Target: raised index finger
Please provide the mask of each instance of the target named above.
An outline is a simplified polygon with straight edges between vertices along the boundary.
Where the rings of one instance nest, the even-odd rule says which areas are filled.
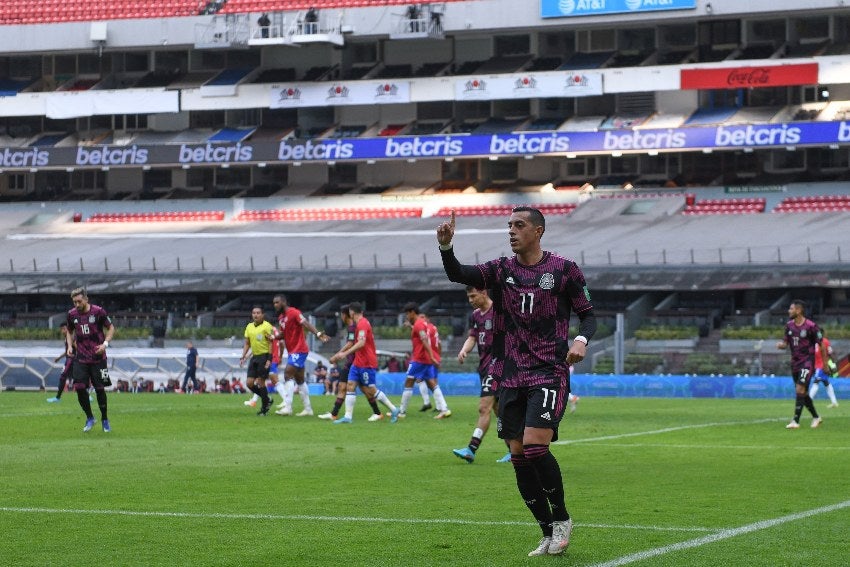
[[[454,230],[456,222],[455,215],[455,210],[453,209],[452,208],[450,220],[450,225],[452,229],[453,230]]]

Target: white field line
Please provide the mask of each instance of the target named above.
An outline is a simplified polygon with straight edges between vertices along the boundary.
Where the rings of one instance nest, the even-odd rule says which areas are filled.
[[[597,445],[601,447],[642,448],[670,448],[681,449],[720,450],[766,450],[770,451],[785,450],[790,448],[786,446],[766,445],[733,445],[675,444],[653,443],[598,443]],[[796,445],[792,448],[795,452],[803,450],[807,450],[820,452],[833,450],[840,451],[845,451],[850,450],[850,446],[802,446]]]
[[[781,421],[787,421],[787,418],[764,418],[764,419],[740,421],[718,422],[714,422],[673,427],[639,432],[635,432],[604,436],[589,438],[565,440],[557,441],[551,444],[558,445],[569,445],[573,444],[598,442],[650,435],[654,435],[687,430],[696,429],[741,425],[749,425]]]
[[[511,521],[485,521],[442,518],[431,519],[415,518],[396,518],[296,515],[229,513],[200,513],[184,512],[80,509],[43,508],[39,507],[0,507],[0,512],[9,513],[38,514],[97,515],[140,517],[186,518],[193,519],[259,520],[314,521],[341,522],[432,524],[466,525],[479,526],[529,526],[536,525],[529,522]],[[640,530],[683,532],[710,532],[714,529],[697,527],[676,527],[632,525],[584,524],[577,524],[577,526],[588,528]]]
[[[804,511],[772,519],[760,521],[732,529],[721,530],[715,533],[679,543],[659,547],[627,555],[608,561],[591,565],[590,567],[618,567],[669,553],[703,546],[712,543],[753,532],[767,529],[772,527],[790,522],[839,510],[850,507],[850,500],[837,504]]]

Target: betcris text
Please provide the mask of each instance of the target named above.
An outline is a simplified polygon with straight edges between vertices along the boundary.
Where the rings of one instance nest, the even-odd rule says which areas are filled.
[[[346,159],[351,158],[354,154],[354,145],[340,140],[314,142],[310,140],[303,143],[296,143],[292,144],[285,142],[281,142],[278,153],[278,159],[282,161],[295,160],[325,160]]]
[[[181,143],[178,159],[181,164],[192,163],[231,163],[246,162],[251,160],[253,156],[253,146],[247,145],[242,145],[240,141],[233,145],[227,144],[225,145],[209,143],[205,145],[199,146],[192,146]]]
[[[76,154],[76,164],[81,166],[90,165],[108,166],[113,165],[140,165],[148,163],[148,150],[135,145],[128,147],[112,147],[102,146],[93,148],[79,147]]]
[[[35,148],[24,150],[18,150],[7,148],[0,152],[0,164],[4,167],[42,167],[48,165],[49,161],[49,152]]]

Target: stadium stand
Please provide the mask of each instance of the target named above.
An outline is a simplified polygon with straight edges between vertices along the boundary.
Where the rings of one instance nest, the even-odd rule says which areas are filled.
[[[772,210],[776,213],[828,212],[850,211],[850,195],[814,195],[812,196],[790,197],[783,199],[781,203]]]
[[[688,204],[682,212],[686,215],[732,214],[751,214],[764,212],[766,204],[766,198],[730,198],[728,199],[703,199],[693,204]]]
[[[170,222],[203,222],[220,221],[224,220],[225,214],[223,211],[165,211],[163,212],[137,213],[96,213],[87,218],[85,222],[100,223],[129,223]]]

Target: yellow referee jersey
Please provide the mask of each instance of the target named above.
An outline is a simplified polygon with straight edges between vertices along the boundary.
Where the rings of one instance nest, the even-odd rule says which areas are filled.
[[[249,340],[252,355],[270,354],[270,338],[274,333],[274,328],[269,322],[264,320],[260,325],[255,325],[253,321],[246,326],[244,337]]]

